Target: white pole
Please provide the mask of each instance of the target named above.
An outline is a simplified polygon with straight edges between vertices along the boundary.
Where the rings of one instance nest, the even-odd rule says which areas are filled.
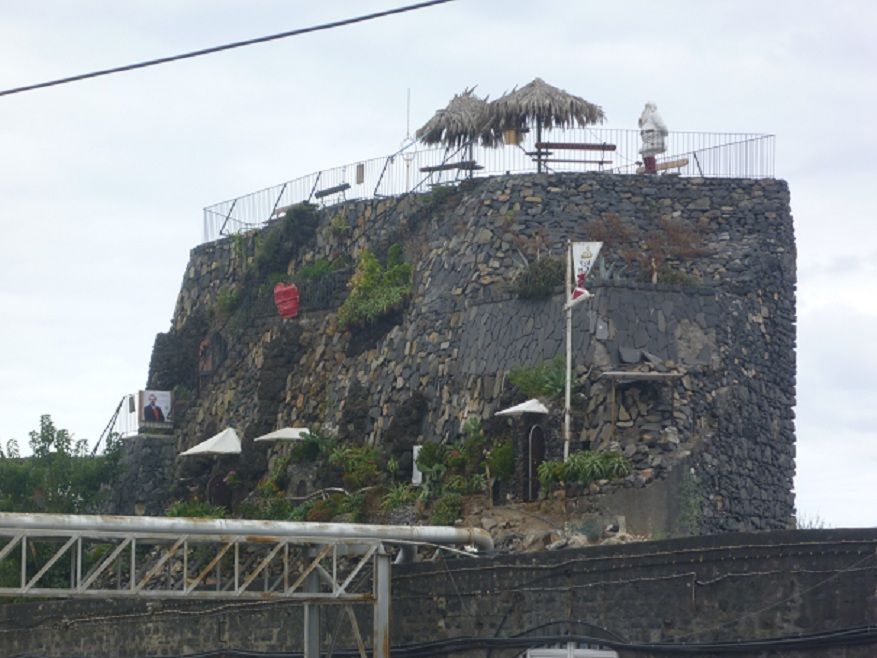
[[[563,438],[564,442],[563,454],[564,462],[568,461],[570,446],[570,421],[571,393],[572,353],[571,339],[572,335],[572,308],[569,303],[572,295],[572,252],[571,243],[569,240],[567,246],[566,271],[565,298],[564,304],[566,315],[566,372]]]

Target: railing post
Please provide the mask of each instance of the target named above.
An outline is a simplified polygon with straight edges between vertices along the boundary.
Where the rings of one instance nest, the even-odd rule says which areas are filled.
[[[391,560],[382,544],[374,556],[375,563],[374,570],[374,619],[373,642],[373,658],[390,658],[390,580]]]
[[[222,236],[226,226],[237,203],[238,199],[235,199],[232,203],[230,207],[223,223],[219,230],[218,235]]]
[[[272,208],[272,210],[268,217],[266,218],[266,222],[271,220],[277,210],[288,184],[288,182],[282,185],[280,192],[277,197]]]
[[[320,615],[319,604],[315,602],[306,602],[304,608],[304,658],[319,658],[320,654]],[[317,593],[319,584],[317,571],[313,570],[306,578],[304,584],[304,591],[310,593]]]

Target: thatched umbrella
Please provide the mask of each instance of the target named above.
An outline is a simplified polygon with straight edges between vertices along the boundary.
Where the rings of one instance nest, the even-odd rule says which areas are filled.
[[[456,94],[446,107],[437,111],[433,117],[416,132],[417,139],[428,145],[442,144],[449,148],[458,147],[480,137],[485,145],[492,145],[492,134],[487,130],[488,116],[488,102],[474,95],[474,88],[465,89],[461,94]]]
[[[596,123],[602,123],[605,117],[602,108],[568,92],[548,84],[539,77],[528,84],[503,96],[489,104],[489,124],[493,135],[497,135],[506,130],[518,130],[535,121],[537,133],[536,138],[537,143],[541,141],[542,128],[584,126]],[[542,169],[541,154],[537,158],[538,171]]]

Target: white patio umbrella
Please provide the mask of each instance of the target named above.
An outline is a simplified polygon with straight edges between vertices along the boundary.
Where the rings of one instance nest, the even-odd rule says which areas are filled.
[[[531,399],[509,408],[496,412],[494,416],[519,416],[526,413],[543,414],[548,414],[549,411],[545,405],[537,399]]]
[[[181,453],[179,456],[241,454],[241,441],[235,429],[231,428],[226,428],[219,433],[204,441]]]
[[[290,441],[303,440],[310,432],[308,428],[300,427],[293,428],[291,427],[285,427],[260,436],[254,439],[254,442],[267,441]]]

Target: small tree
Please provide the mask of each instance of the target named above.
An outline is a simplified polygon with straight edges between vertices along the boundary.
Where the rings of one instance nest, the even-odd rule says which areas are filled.
[[[80,513],[91,511],[99,500],[102,486],[113,480],[118,459],[118,444],[114,437],[108,439],[105,454],[95,457],[89,456],[87,440],[75,441],[69,430],[57,428],[49,415],[42,415],[39,429],[29,432],[29,444],[34,456],[26,458],[18,457],[17,441],[7,442],[7,458],[0,460],[0,510],[16,512]]]

